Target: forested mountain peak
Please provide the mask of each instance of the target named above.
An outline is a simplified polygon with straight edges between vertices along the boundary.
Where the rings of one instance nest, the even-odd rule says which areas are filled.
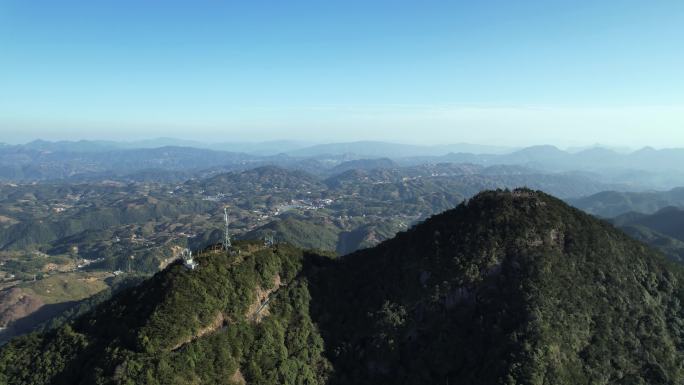
[[[607,224],[568,206],[551,196],[528,190],[484,192],[456,208],[433,217],[373,249],[363,250],[342,258],[318,276],[321,291],[312,298],[327,298],[313,313],[319,323],[337,375],[333,384],[436,383],[482,384],[576,384],[580,383],[673,384],[682,379],[681,276],[681,271],[654,252]]]

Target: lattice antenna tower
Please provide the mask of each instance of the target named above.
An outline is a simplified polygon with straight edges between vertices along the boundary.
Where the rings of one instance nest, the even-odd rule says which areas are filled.
[[[227,207],[224,207],[224,217],[225,227],[224,240],[223,247],[224,245],[224,250],[228,250],[228,248],[232,247],[230,238],[229,229],[229,219],[228,214]]]

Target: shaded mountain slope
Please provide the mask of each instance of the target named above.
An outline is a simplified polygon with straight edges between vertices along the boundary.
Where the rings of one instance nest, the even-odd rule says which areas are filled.
[[[672,237],[664,234],[642,225],[624,225],[619,228],[633,238],[650,246],[660,251],[672,260],[680,263],[684,263],[684,241]]]
[[[668,191],[646,192],[628,192],[606,191],[580,198],[568,200],[572,205],[592,214],[604,217],[613,217],[631,212],[637,212],[645,214],[651,214],[669,206],[684,206],[684,188],[676,188]]]
[[[674,207],[666,207],[650,215],[632,213],[614,218],[613,222],[620,226],[630,225],[633,226],[643,226],[684,242],[684,208]]]
[[[670,206],[662,209],[652,214],[645,214],[634,212],[627,213],[611,219],[612,224],[613,223],[634,238],[660,250],[671,259],[680,262],[684,262],[684,209]]]
[[[450,383],[455,384],[635,384],[676,383],[682,380],[681,272],[641,244],[629,239],[626,235],[550,197],[527,191],[511,193],[494,192],[480,194],[466,205],[437,216],[375,248],[352,254],[337,262],[320,265],[314,292],[314,318],[319,320],[335,374],[331,383],[344,384]]]

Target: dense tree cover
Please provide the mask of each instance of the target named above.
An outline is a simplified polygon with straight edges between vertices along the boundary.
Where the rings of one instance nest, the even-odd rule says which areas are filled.
[[[645,226],[639,225],[625,225],[620,227],[620,229],[633,238],[649,245],[659,250],[670,259],[679,263],[684,263],[684,241],[666,235]]]
[[[215,384],[224,383],[275,384],[680,384],[684,379],[684,278],[682,269],[615,228],[542,193],[526,190],[485,192],[454,209],[433,217],[381,245],[336,259],[306,253],[284,244],[270,249],[251,242],[239,245],[240,253],[207,253],[199,257],[200,268],[191,271],[176,263],[135,288],[125,290],[74,321],[48,332],[17,338],[0,351],[0,384]],[[255,314],[267,302],[266,313]]]

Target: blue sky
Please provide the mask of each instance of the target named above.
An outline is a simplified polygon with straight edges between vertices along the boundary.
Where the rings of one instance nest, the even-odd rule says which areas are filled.
[[[208,141],[215,139],[253,140],[289,139],[315,141],[380,140],[422,143],[468,142],[517,145],[548,143],[563,145],[602,143],[618,145],[684,146],[684,0],[542,1],[347,1],[91,0],[0,0],[0,142],[19,142],[36,138],[59,139],[94,138],[123,139],[169,136]]]

